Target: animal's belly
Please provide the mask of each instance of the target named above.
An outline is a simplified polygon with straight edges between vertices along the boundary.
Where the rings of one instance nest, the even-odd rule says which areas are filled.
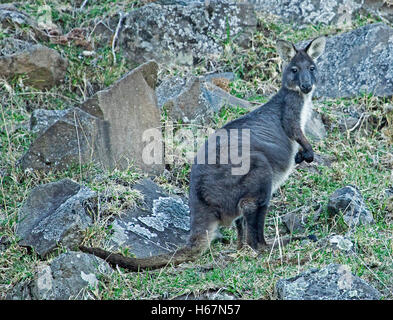
[[[299,145],[295,142],[293,142],[292,145],[292,151],[287,163],[286,166],[279,168],[275,169],[273,174],[272,189],[272,194],[285,182],[292,171],[295,165],[295,156],[299,149]]]

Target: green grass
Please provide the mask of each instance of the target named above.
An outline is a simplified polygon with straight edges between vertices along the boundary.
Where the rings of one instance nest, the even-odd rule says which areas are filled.
[[[312,267],[321,268],[331,263],[347,264],[354,273],[375,286],[386,299],[393,299],[393,277],[391,272],[393,265],[393,198],[386,195],[385,190],[393,187],[393,161],[391,140],[384,133],[388,123],[392,125],[393,121],[385,110],[393,101],[365,95],[354,99],[332,99],[317,102],[317,108],[332,127],[326,139],[313,145],[315,152],[335,159],[330,166],[315,165],[320,173],[306,168],[296,170],[273,197],[266,227],[267,238],[273,240],[277,231],[286,232],[280,217],[296,209],[307,216],[306,231],[322,239],[334,233],[344,235],[349,231],[341,216],[330,217],[326,210],[328,198],[335,190],[348,184],[354,184],[360,189],[375,220],[375,225],[359,227],[349,233],[357,249],[353,256],[313,243],[295,242],[280,250],[256,254],[248,248],[236,252],[236,233],[233,227],[221,230],[227,243],[213,243],[207,252],[194,262],[147,272],[131,272],[115,270],[111,275],[101,276],[98,288],[91,290],[90,294],[97,299],[170,299],[189,293],[200,294],[209,290],[222,290],[243,299],[274,299],[274,285],[278,279],[291,277]],[[4,236],[11,242],[0,254],[0,300],[19,282],[32,279],[37,265],[50,260],[65,249],[61,248],[46,259],[42,259],[18,245],[15,230],[18,212],[34,186],[55,181],[67,177],[85,185],[100,194],[100,218],[86,232],[85,240],[92,245],[100,245],[110,235],[110,220],[124,210],[138,204],[142,198],[130,187],[146,175],[131,166],[128,170],[107,172],[97,168],[94,164],[76,165],[62,172],[23,172],[16,164],[35,138],[28,129],[30,114],[35,108],[64,109],[77,105],[93,92],[102,89],[113,83],[131,68],[116,50],[118,63],[114,64],[110,44],[95,46],[95,57],[83,57],[83,49],[71,43],[66,46],[45,43],[67,57],[70,63],[65,83],[57,88],[42,92],[23,86],[23,77],[0,82],[0,170],[7,172],[0,175],[0,238]],[[261,17],[258,31],[252,38],[254,49],[239,48],[230,38],[224,41],[225,52],[218,64],[218,71],[234,71],[237,79],[230,84],[231,95],[264,104],[280,85],[280,67],[274,44],[278,37],[296,42],[323,34],[331,34],[344,31],[334,27],[314,26],[294,31],[290,26]],[[28,1],[22,6],[33,17],[37,15],[39,5],[46,3],[52,8],[52,19],[65,33],[76,27],[93,28],[95,19],[113,16],[120,9],[125,11],[142,5],[132,1],[88,1],[85,12],[77,12],[74,0],[68,9],[58,7],[54,1]],[[180,189],[186,194],[188,190],[190,165],[178,164],[170,167],[170,176],[163,175],[154,179],[169,192]],[[340,131],[337,126],[339,114],[354,105],[365,114],[365,118],[376,120],[376,124],[368,126],[366,122],[352,132]],[[223,108],[209,123],[214,129],[249,112],[241,108]],[[166,69],[162,65],[160,77],[170,74],[182,75],[184,68]],[[376,21],[368,17],[360,17],[354,21],[352,28]],[[190,71],[195,74],[203,74],[208,68],[202,64]],[[321,215],[316,221],[312,218],[319,210]],[[0,39],[10,35],[1,33]],[[170,120],[163,116],[163,124]]]

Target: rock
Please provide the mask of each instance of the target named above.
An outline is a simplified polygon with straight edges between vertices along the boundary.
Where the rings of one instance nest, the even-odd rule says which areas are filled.
[[[153,174],[159,174],[163,171],[164,167],[163,163],[153,164],[147,164],[143,157],[143,150],[145,146],[145,141],[143,141],[143,135],[145,131],[154,128],[161,132],[160,112],[157,106],[157,99],[155,93],[155,88],[157,77],[158,66],[156,62],[149,61],[128,73],[108,88],[98,92],[82,104],[81,109],[100,119],[103,123],[100,127],[100,134],[104,142],[104,146],[98,156],[104,167],[126,169],[131,161],[146,172]]]
[[[165,109],[170,118],[176,120],[181,120],[184,122],[190,122],[203,123],[207,121],[224,106],[239,106],[250,110],[252,106],[249,102],[233,96],[211,82],[215,79],[221,78],[212,76],[204,77],[189,76],[191,77],[172,77],[164,80],[156,90],[158,103],[159,107]]]
[[[346,236],[344,236],[336,234],[333,234],[326,237],[319,240],[318,239],[317,246],[327,252],[329,252],[327,250],[333,251],[334,252],[339,251],[344,253],[348,255],[354,254],[356,249],[354,244],[351,239]]]
[[[391,96],[393,93],[393,29],[386,25],[381,23],[377,23],[364,26],[352,31],[337,35],[328,37],[325,50],[322,56],[317,60],[320,78],[314,97],[326,97],[333,98],[358,96],[363,93],[371,93],[377,96]]]
[[[32,47],[34,44],[30,42],[13,38],[6,38],[1,40],[0,41],[0,46],[1,44],[0,51],[0,57],[3,56],[7,56],[15,54],[19,52],[25,51]]]
[[[351,240],[343,236],[339,235],[333,235],[327,240],[329,241],[329,245],[334,249],[349,253],[353,251],[354,247],[354,246]]]
[[[8,248],[11,243],[9,238],[6,236],[0,236],[0,253],[4,251]]]
[[[290,233],[296,232],[301,233],[305,231],[305,222],[303,221],[304,217],[303,215],[299,215],[294,212],[293,213],[289,213],[283,216],[282,220],[287,229]]]
[[[23,246],[33,247],[39,255],[44,256],[55,249],[59,243],[66,247],[71,247],[78,246],[82,240],[84,231],[92,222],[91,213],[91,209],[94,205],[96,194],[89,189],[78,184],[69,179],[63,179],[59,181],[37,186],[31,192],[19,213],[16,234],[20,239],[19,244]],[[86,209],[90,208],[90,212]]]
[[[215,84],[215,80],[224,79],[228,80],[230,82],[235,80],[235,74],[232,72],[220,72],[218,73],[212,73],[204,75],[203,77],[205,81],[208,81],[214,84]]]
[[[107,153],[104,137],[101,133],[105,127],[97,118],[77,108],[66,110],[65,115],[44,131],[31,145],[27,151],[19,161],[22,169],[46,170],[45,171],[57,169],[62,170],[74,165],[87,163],[97,159],[102,160]],[[105,159],[104,163],[108,163],[110,160]]]
[[[42,133],[65,115],[70,110],[51,110],[41,109],[37,109],[33,111],[33,112],[30,119],[30,130],[34,133]]]
[[[58,256],[49,264],[42,263],[38,266],[34,279],[26,283],[17,285],[8,296],[7,299],[20,300],[48,300],[91,299],[92,297],[87,294],[89,288],[97,289],[98,281],[98,277],[102,275],[109,275],[112,269],[105,261],[92,255],[79,252],[73,252],[71,251]]]
[[[132,209],[125,212],[118,218],[114,221],[113,226],[114,233],[111,237],[112,246],[118,247],[129,247],[132,254],[139,258],[152,256],[171,251],[186,244],[190,228],[190,218],[188,205],[184,199],[171,197],[166,194],[162,189],[149,179],[144,179],[133,188],[141,192],[144,198],[144,202],[143,206]]]
[[[327,133],[321,117],[319,113],[313,110],[310,118],[306,123],[305,130],[305,134],[312,140],[317,142],[323,140],[327,135]]]
[[[64,111],[64,115],[43,132],[32,144],[29,149],[19,161],[22,168],[27,169],[43,170],[64,169],[76,164],[84,164],[94,161],[106,169],[120,168],[125,169],[132,163],[148,173],[153,174],[160,174],[163,169],[163,153],[157,163],[149,164],[144,157],[144,148],[146,143],[144,135],[147,130],[152,129],[159,135],[156,141],[162,147],[160,112],[156,105],[155,86],[158,65],[154,62],[148,62],[130,72],[107,89],[98,92],[86,101],[78,108],[69,109]],[[46,113],[42,121],[44,126],[49,121]],[[33,116],[33,124],[37,117]],[[55,112],[60,115],[60,111]],[[39,114],[43,114],[42,110]]]
[[[298,165],[297,164],[297,168],[308,170],[309,172],[317,174],[322,174],[321,169],[320,171],[319,166],[325,166],[330,168],[332,164],[332,162],[336,161],[335,157],[323,154],[314,153],[314,161],[310,163],[308,163],[304,161]]]
[[[327,208],[328,212],[332,215],[340,214],[338,213],[343,212],[343,218],[345,222],[349,227],[353,227],[362,224],[371,224],[375,222],[371,213],[368,209],[365,204],[362,196],[359,190],[354,186],[349,185],[344,187],[337,190],[330,196]]]
[[[192,3],[188,5],[163,5],[152,3],[131,11],[124,17],[123,26],[119,34],[118,43],[128,61],[140,63],[153,59],[160,63],[182,65],[193,65],[202,61],[216,58],[223,51],[223,42],[232,40],[242,45],[248,45],[251,32],[256,30],[257,21],[253,6],[246,3],[231,3],[216,1],[202,3]]]
[[[341,25],[350,24],[352,19],[356,18],[360,10],[364,0],[294,0],[290,1],[284,0],[248,0],[248,2],[254,4],[256,10],[275,15],[279,17],[283,21],[291,24],[295,27],[301,27],[307,25],[316,25],[320,24],[327,25]]]
[[[0,76],[8,78],[11,78],[18,75],[25,75],[26,77],[25,84],[32,86],[39,89],[47,89],[60,84],[64,80],[68,63],[69,62],[56,51],[41,45],[34,45],[22,44],[19,40],[18,43],[19,47],[23,49],[12,54],[0,56]]]
[[[13,4],[0,4],[0,25],[3,30],[5,34],[10,34],[22,40],[34,40],[47,41],[48,37],[45,33],[39,30],[37,22],[31,19],[29,15],[22,11],[17,9]],[[28,26],[28,28],[25,27]]]
[[[238,300],[238,298],[232,294],[223,290],[219,289],[221,290],[208,290],[199,294],[189,293],[191,294],[185,294],[177,297],[172,300]]]
[[[352,274],[350,268],[345,265],[331,264],[320,270],[314,268],[304,272],[292,278],[286,279],[281,279],[277,282],[275,287],[278,299],[285,300],[377,300],[381,298],[381,294],[372,286],[360,278]]]
[[[367,14],[371,14],[372,15],[380,18],[381,20],[393,23],[393,7],[391,2],[384,0],[364,0],[364,3],[362,7],[362,11]]]

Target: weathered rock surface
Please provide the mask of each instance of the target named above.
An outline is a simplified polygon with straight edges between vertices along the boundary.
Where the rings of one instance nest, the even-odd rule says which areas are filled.
[[[350,268],[345,265],[331,264],[320,270],[314,268],[304,272],[292,278],[286,279],[280,279],[277,283],[275,288],[278,298],[282,300],[376,300],[381,298],[381,294],[372,286],[360,278],[352,274]]]
[[[26,40],[34,40],[35,37],[38,40],[44,41],[48,40],[48,37],[43,31],[39,30],[37,22],[32,19],[29,15],[22,11],[17,9],[13,4],[9,3],[10,4],[0,4],[0,25],[6,34],[11,34],[19,39]],[[30,27],[27,29],[26,26]],[[26,29],[29,31],[25,31]]]
[[[354,252],[354,245],[350,239],[344,236],[335,234],[330,236],[326,239],[324,239],[325,245],[326,245],[334,250],[338,250],[346,253],[350,253]]]
[[[99,158],[104,165],[110,168],[117,167],[123,169],[127,168],[131,161],[148,173],[156,174],[160,174],[164,168],[163,164],[149,164],[145,163],[142,152],[146,142],[142,140],[145,130],[156,128],[161,131],[160,116],[160,112],[157,106],[157,100],[155,92],[157,78],[158,64],[152,60],[131,71],[107,89],[100,91],[83,103],[81,108],[87,112],[103,121],[100,135],[104,137],[106,150],[101,150],[106,154]]]
[[[111,238],[112,244],[116,247],[129,247],[131,252],[137,257],[147,257],[169,252],[186,244],[190,228],[190,218],[188,205],[184,199],[171,197],[166,194],[162,189],[149,179],[145,179],[134,187],[136,190],[140,191],[144,198],[144,202],[143,206],[127,211],[114,221],[113,226],[114,233]]]
[[[33,142],[28,150],[19,161],[22,168],[25,169],[51,170],[56,169],[64,169],[72,165],[89,162],[100,158],[97,153],[102,157],[107,154],[105,152],[103,137],[99,135],[100,131],[103,126],[96,117],[89,114],[78,108],[74,108],[66,111],[65,115],[48,128]],[[102,153],[97,152],[102,151]]]
[[[148,62],[133,70],[108,88],[98,92],[79,107],[63,111],[64,115],[45,130],[44,127],[63,112],[57,111],[57,115],[48,118],[47,112],[37,111],[40,117],[33,113],[32,123],[38,122],[43,129],[42,133],[32,144],[20,161],[21,166],[24,170],[29,168],[41,170],[63,169],[76,164],[82,164],[94,161],[107,169],[119,168],[124,170],[131,163],[141,168],[147,173],[158,174],[163,171],[163,164],[145,164],[143,157],[143,149],[146,143],[143,139],[144,131],[155,127],[160,134],[160,112],[156,105],[155,86],[158,65],[154,62]]]
[[[327,38],[325,51],[317,62],[319,70],[320,80],[315,95],[317,97],[329,97],[333,98],[342,97],[352,97],[357,96],[362,93],[372,93],[377,96],[389,96],[393,94],[393,29],[385,24],[379,23],[364,26],[349,32]]]
[[[18,284],[8,296],[7,299],[20,300],[50,300],[89,299],[92,297],[87,294],[88,290],[96,288],[98,284],[98,277],[101,275],[106,275],[110,274],[111,270],[110,266],[103,260],[92,255],[79,252],[71,252],[60,254],[49,265],[43,263],[37,267],[37,271],[32,281],[22,284]]]
[[[392,3],[386,0],[364,0],[364,3],[362,7],[362,11],[364,11],[364,12],[372,15],[378,17],[384,21],[389,21],[387,22],[393,23],[393,7]]]
[[[19,245],[33,247],[39,255],[44,256],[56,248],[59,243],[70,248],[79,245],[83,237],[83,232],[92,222],[91,213],[87,209],[94,206],[96,194],[91,190],[76,183],[69,179],[63,179],[59,181],[38,186],[33,189],[20,211],[17,224],[16,235],[21,239]]]
[[[293,24],[294,27],[300,27],[307,24],[342,25],[349,23],[359,12],[363,3],[363,0],[294,0],[290,1],[284,0],[248,0],[247,2],[254,4],[256,10],[277,15],[282,21]]]
[[[34,133],[42,133],[48,128],[54,124],[57,121],[67,114],[68,110],[53,110],[41,109],[37,109],[35,110],[34,110],[30,118],[30,130]]]
[[[246,3],[229,3],[217,1],[211,1],[206,3],[192,3],[188,5],[162,5],[153,3],[128,13],[124,18],[123,27],[119,35],[119,45],[122,49],[126,58],[130,61],[141,63],[153,59],[160,63],[184,65],[192,65],[206,59],[212,59],[222,52],[222,42],[228,40],[227,32],[231,33],[229,37],[241,44],[248,43],[251,30],[255,30],[257,21],[253,6]]]
[[[305,231],[305,218],[306,217],[301,214],[297,214],[294,212],[286,214],[282,218],[282,220],[287,229],[290,233],[296,232],[300,232],[300,233]]]
[[[165,109],[170,118],[177,120],[181,120],[186,123],[193,122],[202,123],[211,118],[214,113],[219,111],[224,106],[237,106],[249,109],[253,106],[249,102],[233,96],[221,88],[211,83],[215,79],[212,75],[205,77],[199,77],[193,76],[181,78],[179,77],[172,77],[163,81],[156,90],[158,102],[158,106]]]
[[[66,71],[69,62],[56,51],[41,45],[33,45],[29,47],[25,44],[26,49],[10,55],[0,56],[0,76],[7,77],[12,77],[16,75],[26,75],[27,79],[25,81],[26,84],[40,89],[46,88],[50,88],[61,83],[64,80]]]
[[[319,0],[291,0],[293,1],[280,0],[221,0],[221,2],[244,2],[253,5],[255,10],[262,13],[268,13],[276,15],[279,19],[285,22],[290,23],[295,27],[301,27],[308,24],[343,25],[348,24],[360,14],[371,15],[386,21],[393,22],[393,6],[387,0],[331,0],[327,1]],[[169,5],[174,4],[183,5],[187,5],[191,3],[204,3],[206,0],[155,0],[156,3]]]
[[[343,218],[346,224],[350,227],[354,227],[360,224],[371,224],[375,222],[371,213],[365,204],[362,196],[359,190],[354,186],[349,185],[344,187],[337,190],[330,196],[327,208],[328,212],[332,215],[340,214],[338,212],[343,212]]]

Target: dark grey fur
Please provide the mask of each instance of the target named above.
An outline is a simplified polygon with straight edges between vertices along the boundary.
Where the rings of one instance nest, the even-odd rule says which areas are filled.
[[[287,62],[282,76],[282,87],[277,94],[273,96],[269,102],[250,113],[225,125],[222,129],[227,131],[229,136],[229,129],[250,129],[250,171],[244,175],[235,175],[231,174],[232,165],[230,159],[228,164],[194,164],[191,169],[190,192],[191,226],[190,247],[205,245],[211,240],[217,225],[226,225],[236,219],[240,247],[244,241],[254,249],[266,245],[264,234],[264,222],[274,185],[281,176],[294,162],[299,163],[304,160],[308,162],[313,161],[313,150],[303,133],[301,126],[301,117],[305,94],[309,94],[317,82],[317,68],[311,56],[317,57],[323,52],[325,38],[317,38],[302,50],[296,50],[293,44],[282,41],[278,43],[280,53]],[[216,158],[220,160],[219,147],[223,148],[227,152],[228,144],[223,145],[217,142]],[[296,150],[296,156],[293,158],[294,148],[303,147],[300,151]],[[204,147],[208,153],[208,141]]]

